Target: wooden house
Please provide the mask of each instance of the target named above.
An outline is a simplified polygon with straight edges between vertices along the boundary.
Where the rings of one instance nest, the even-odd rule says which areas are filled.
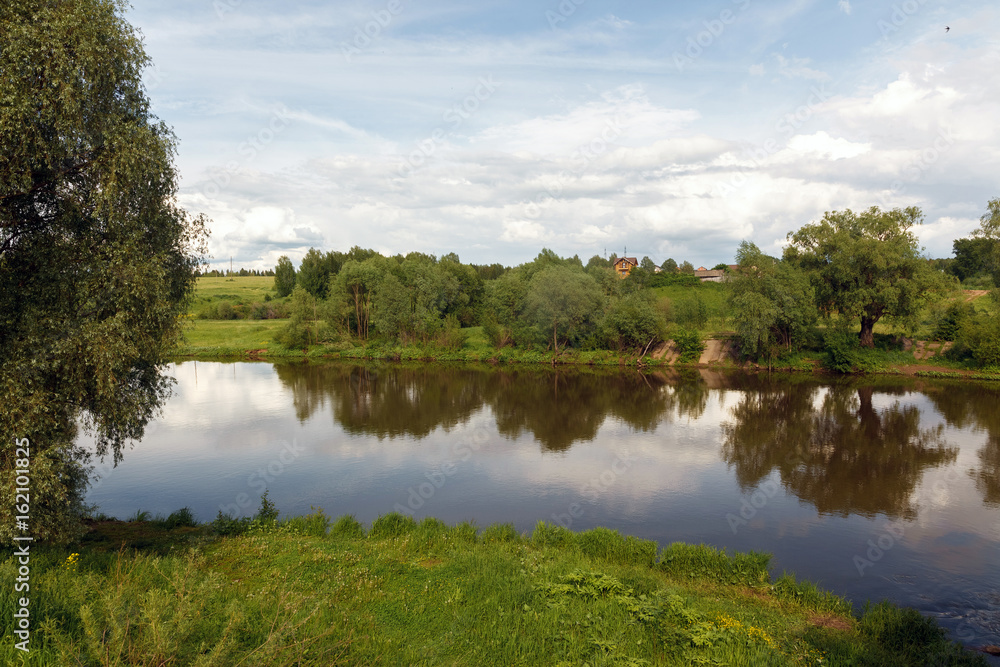
[[[632,269],[638,266],[638,260],[634,257],[621,257],[616,260],[613,266],[616,273],[623,279],[629,275]]]

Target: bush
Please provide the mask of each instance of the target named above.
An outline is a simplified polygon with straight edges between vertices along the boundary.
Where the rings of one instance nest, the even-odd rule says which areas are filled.
[[[461,324],[456,316],[450,314],[444,319],[444,324],[441,330],[434,339],[437,346],[447,350],[458,350],[464,347],[468,338],[468,333],[461,328]]]
[[[683,363],[689,363],[697,361],[706,347],[697,330],[681,329],[674,334],[674,343],[679,355],[678,360]]]
[[[950,305],[938,323],[932,336],[934,340],[952,341],[956,340],[965,321],[975,315],[975,309],[971,303],[954,302]]]
[[[220,509],[215,520],[209,525],[215,534],[222,536],[227,536],[240,535],[248,531],[251,520],[249,517],[237,518],[224,514]]]
[[[969,352],[974,361],[981,367],[1000,367],[1000,322],[997,318],[985,315],[965,320],[960,330],[960,342]]]
[[[197,523],[194,518],[192,510],[188,507],[184,507],[170,514],[163,522],[163,526],[168,529],[173,529],[179,527],[196,527]]]
[[[261,497],[259,509],[254,518],[257,521],[266,524],[274,524],[277,520],[279,513],[273,502],[268,499],[268,490],[265,490]]]
[[[824,367],[832,371],[840,373],[852,373],[858,365],[859,355],[859,341],[857,336],[850,332],[846,328],[838,327],[827,332],[824,338],[824,348],[825,356],[823,362]]]

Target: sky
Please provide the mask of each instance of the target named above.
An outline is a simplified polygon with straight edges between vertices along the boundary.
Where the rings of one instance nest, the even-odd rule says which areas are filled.
[[[298,262],[309,248],[345,251],[356,245],[389,255],[416,251],[440,256],[454,251],[466,263],[520,265],[547,247],[562,256],[626,255],[704,265],[733,262],[738,243],[749,239],[769,254],[780,255],[788,233],[835,210],[919,206],[926,217],[916,232],[928,257],[950,257],[953,241],[977,228],[988,200],[1000,196],[1000,5],[980,1],[720,0],[701,2],[362,0],[340,2],[237,0],[135,0],[125,18],[140,31],[153,65],[143,74],[154,111],[178,136],[179,203],[190,212],[210,217],[212,267],[272,268],[283,254]]]

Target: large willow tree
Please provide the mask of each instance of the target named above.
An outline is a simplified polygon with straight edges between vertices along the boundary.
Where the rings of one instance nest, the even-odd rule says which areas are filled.
[[[204,241],[204,220],[191,218],[176,205],[175,139],[170,129],[152,115],[140,74],[149,64],[139,36],[122,17],[127,6],[120,0],[5,0],[0,9],[0,435],[4,440],[0,455],[0,543],[14,535],[14,438],[28,438],[31,444],[29,533],[36,539],[63,541],[77,534],[87,479],[87,454],[73,445],[79,425],[95,434],[99,453],[119,457],[125,444],[140,437],[170,388],[162,371],[165,357],[175,343]]]

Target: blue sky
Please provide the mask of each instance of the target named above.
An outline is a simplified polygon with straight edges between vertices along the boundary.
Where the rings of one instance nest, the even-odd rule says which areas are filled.
[[[721,0],[713,2],[478,2],[375,0],[330,3],[247,0],[135,0],[127,19],[141,31],[154,66],[145,75],[154,110],[179,136],[180,203],[190,211],[211,217],[213,264],[268,269],[283,253],[298,261],[309,247],[346,250],[356,244],[386,253],[458,253],[464,262],[517,264],[532,259],[543,247],[584,259],[613,252],[711,265],[732,260],[740,240],[749,239],[771,254],[780,254],[786,234],[832,210],[919,205],[927,216],[918,233],[929,256],[949,256],[953,239],[972,232],[989,199],[1000,196],[1000,39],[1000,7],[988,2],[801,0]]]

